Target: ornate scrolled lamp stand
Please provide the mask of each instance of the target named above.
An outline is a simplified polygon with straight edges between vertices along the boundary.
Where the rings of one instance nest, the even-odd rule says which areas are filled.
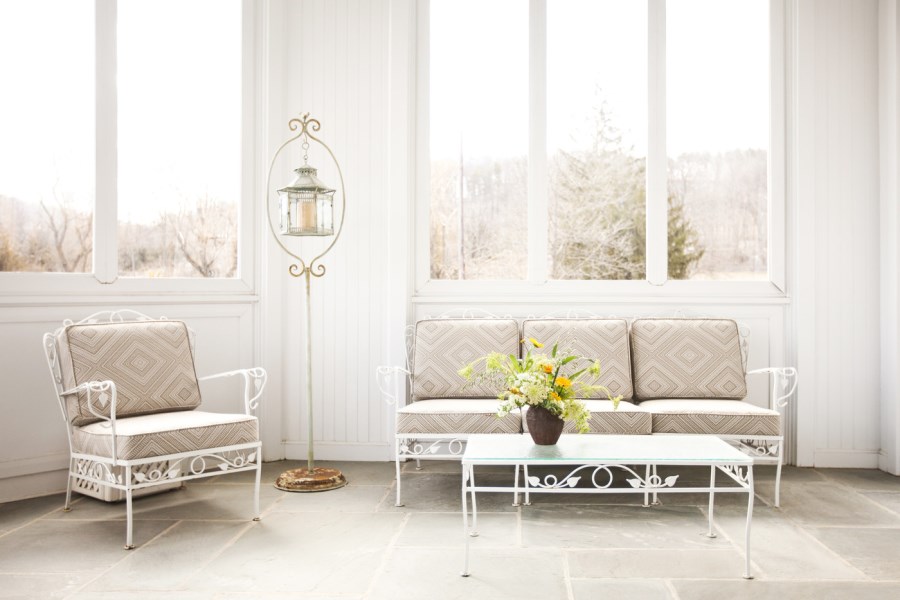
[[[315,467],[314,460],[312,382],[311,302],[310,287],[313,277],[318,278],[325,274],[325,266],[319,262],[333,247],[339,238],[343,225],[346,204],[343,177],[338,163],[331,149],[312,133],[320,130],[320,122],[305,113],[300,119],[294,118],[289,121],[290,131],[300,131],[281,145],[273,157],[267,176],[266,201],[269,228],[280,248],[297,262],[290,265],[288,270],[291,276],[305,278],[307,363],[308,445],[307,467],[285,471],[277,479],[274,486],[285,491],[300,492],[324,491],[344,487],[348,481],[338,469]],[[271,174],[279,154],[288,146],[297,141],[302,141],[304,165],[294,170],[296,177],[289,185],[279,190],[279,229],[277,233],[272,221],[270,192]],[[334,162],[340,181],[340,220],[335,233],[333,214],[334,189],[329,188],[318,179],[317,170],[308,164],[308,153],[310,140],[322,146]],[[279,236],[334,236],[329,245],[320,253],[307,262],[284,243]]]

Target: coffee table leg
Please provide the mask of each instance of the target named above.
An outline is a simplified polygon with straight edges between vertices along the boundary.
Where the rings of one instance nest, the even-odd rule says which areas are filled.
[[[519,473],[520,465],[516,464],[514,467],[515,471],[514,476],[514,500],[512,506],[520,506],[519,499]]]
[[[471,537],[478,537],[477,510],[474,474],[474,466],[470,466],[469,480],[471,496],[472,514],[472,528],[468,535]]]
[[[645,486],[644,499],[643,507],[650,507],[649,496],[649,487]],[[645,481],[649,484],[651,473],[651,465],[647,464],[645,468]]]
[[[709,518],[708,531],[706,535],[709,538],[716,538],[717,536],[713,530],[714,508],[714,494],[716,478],[716,473],[717,467],[713,465],[711,468],[709,496],[709,504],[708,508]]]
[[[463,465],[462,470],[462,483],[461,488],[463,521],[465,542],[464,561],[464,567],[461,573],[462,577],[469,577],[469,527],[468,523],[467,488],[467,484],[470,478],[470,471],[472,467],[468,465]]]
[[[748,465],[747,470],[748,498],[747,519],[745,533],[745,556],[746,558],[744,579],[753,579],[750,569],[751,562],[750,553],[750,540],[752,516],[754,503],[754,485],[752,465]]]
[[[525,500],[525,506],[531,506],[530,500],[530,496],[528,479],[529,475],[528,470],[528,464],[523,465],[524,476]]]

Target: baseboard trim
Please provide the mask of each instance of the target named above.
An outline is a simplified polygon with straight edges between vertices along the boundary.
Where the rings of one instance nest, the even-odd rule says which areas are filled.
[[[68,452],[60,452],[41,456],[22,458],[0,461],[0,480],[8,478],[30,475],[60,470],[68,468],[68,464],[69,456]]]
[[[868,451],[840,450],[816,450],[814,454],[814,466],[817,468],[852,468],[875,469],[879,469],[879,459],[880,455],[877,450]]]
[[[392,446],[387,443],[358,443],[336,442],[315,442],[314,446],[315,458],[319,460],[338,460],[375,462],[392,460]],[[287,441],[283,443],[285,458],[289,460],[307,460],[308,444],[304,441]]]

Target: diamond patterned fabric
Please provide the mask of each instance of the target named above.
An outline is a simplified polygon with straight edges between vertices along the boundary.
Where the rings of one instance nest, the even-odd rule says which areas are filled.
[[[621,394],[624,400],[631,400],[633,395],[632,372],[629,345],[627,321],[619,319],[543,319],[539,320],[526,320],[523,324],[523,339],[534,338],[545,345],[544,349],[548,355],[554,343],[559,343],[559,349],[591,358],[599,359],[601,367],[601,376],[597,383],[606,386],[614,397]],[[602,392],[596,392],[587,397],[594,398],[606,398]]]
[[[632,325],[631,336],[634,371],[635,399],[640,400],[664,398],[709,398],[742,399],[747,393],[737,325],[733,320],[717,319],[636,319]]]
[[[190,410],[200,405],[201,400],[186,324],[178,321],[142,321],[134,322],[96,323],[71,325],[63,329],[57,337],[64,388],[70,389],[88,381],[111,380],[116,383],[117,393],[116,417],[122,417],[176,410]],[[80,426],[99,420],[87,408],[87,396],[83,392],[67,398],[67,412],[73,425]],[[104,403],[95,397],[93,405],[104,415],[109,416],[110,404],[108,400]]]
[[[412,395],[414,400],[433,398],[495,398],[500,390],[488,385],[471,385],[457,371],[472,361],[493,351],[518,356],[519,336],[518,323],[512,319],[435,319],[419,321],[416,325],[414,354]]]
[[[258,441],[258,421],[256,417],[242,414],[223,414],[198,411],[180,411],[116,419],[117,459],[129,460],[195,451],[204,448],[210,449]],[[74,429],[73,446],[75,452],[110,457],[112,452],[111,427],[105,422],[99,422]]]
[[[653,433],[673,433],[727,435],[758,435],[781,436],[781,416],[777,411],[759,407],[744,401],[734,400],[688,399],[660,399],[642,402],[640,406],[647,409],[652,413]]]
[[[501,418],[497,416],[499,400],[457,399],[422,400],[408,405],[398,411],[398,433],[441,434],[506,433],[520,433],[522,419],[519,412],[515,411]]]

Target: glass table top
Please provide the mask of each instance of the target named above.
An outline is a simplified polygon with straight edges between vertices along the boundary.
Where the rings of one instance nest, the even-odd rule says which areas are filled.
[[[665,464],[703,463],[708,464],[752,464],[752,458],[715,436],[695,435],[624,435],[564,434],[555,446],[537,446],[528,434],[478,434],[469,436],[462,463],[513,463],[517,462],[540,463],[580,463],[603,462]]]

